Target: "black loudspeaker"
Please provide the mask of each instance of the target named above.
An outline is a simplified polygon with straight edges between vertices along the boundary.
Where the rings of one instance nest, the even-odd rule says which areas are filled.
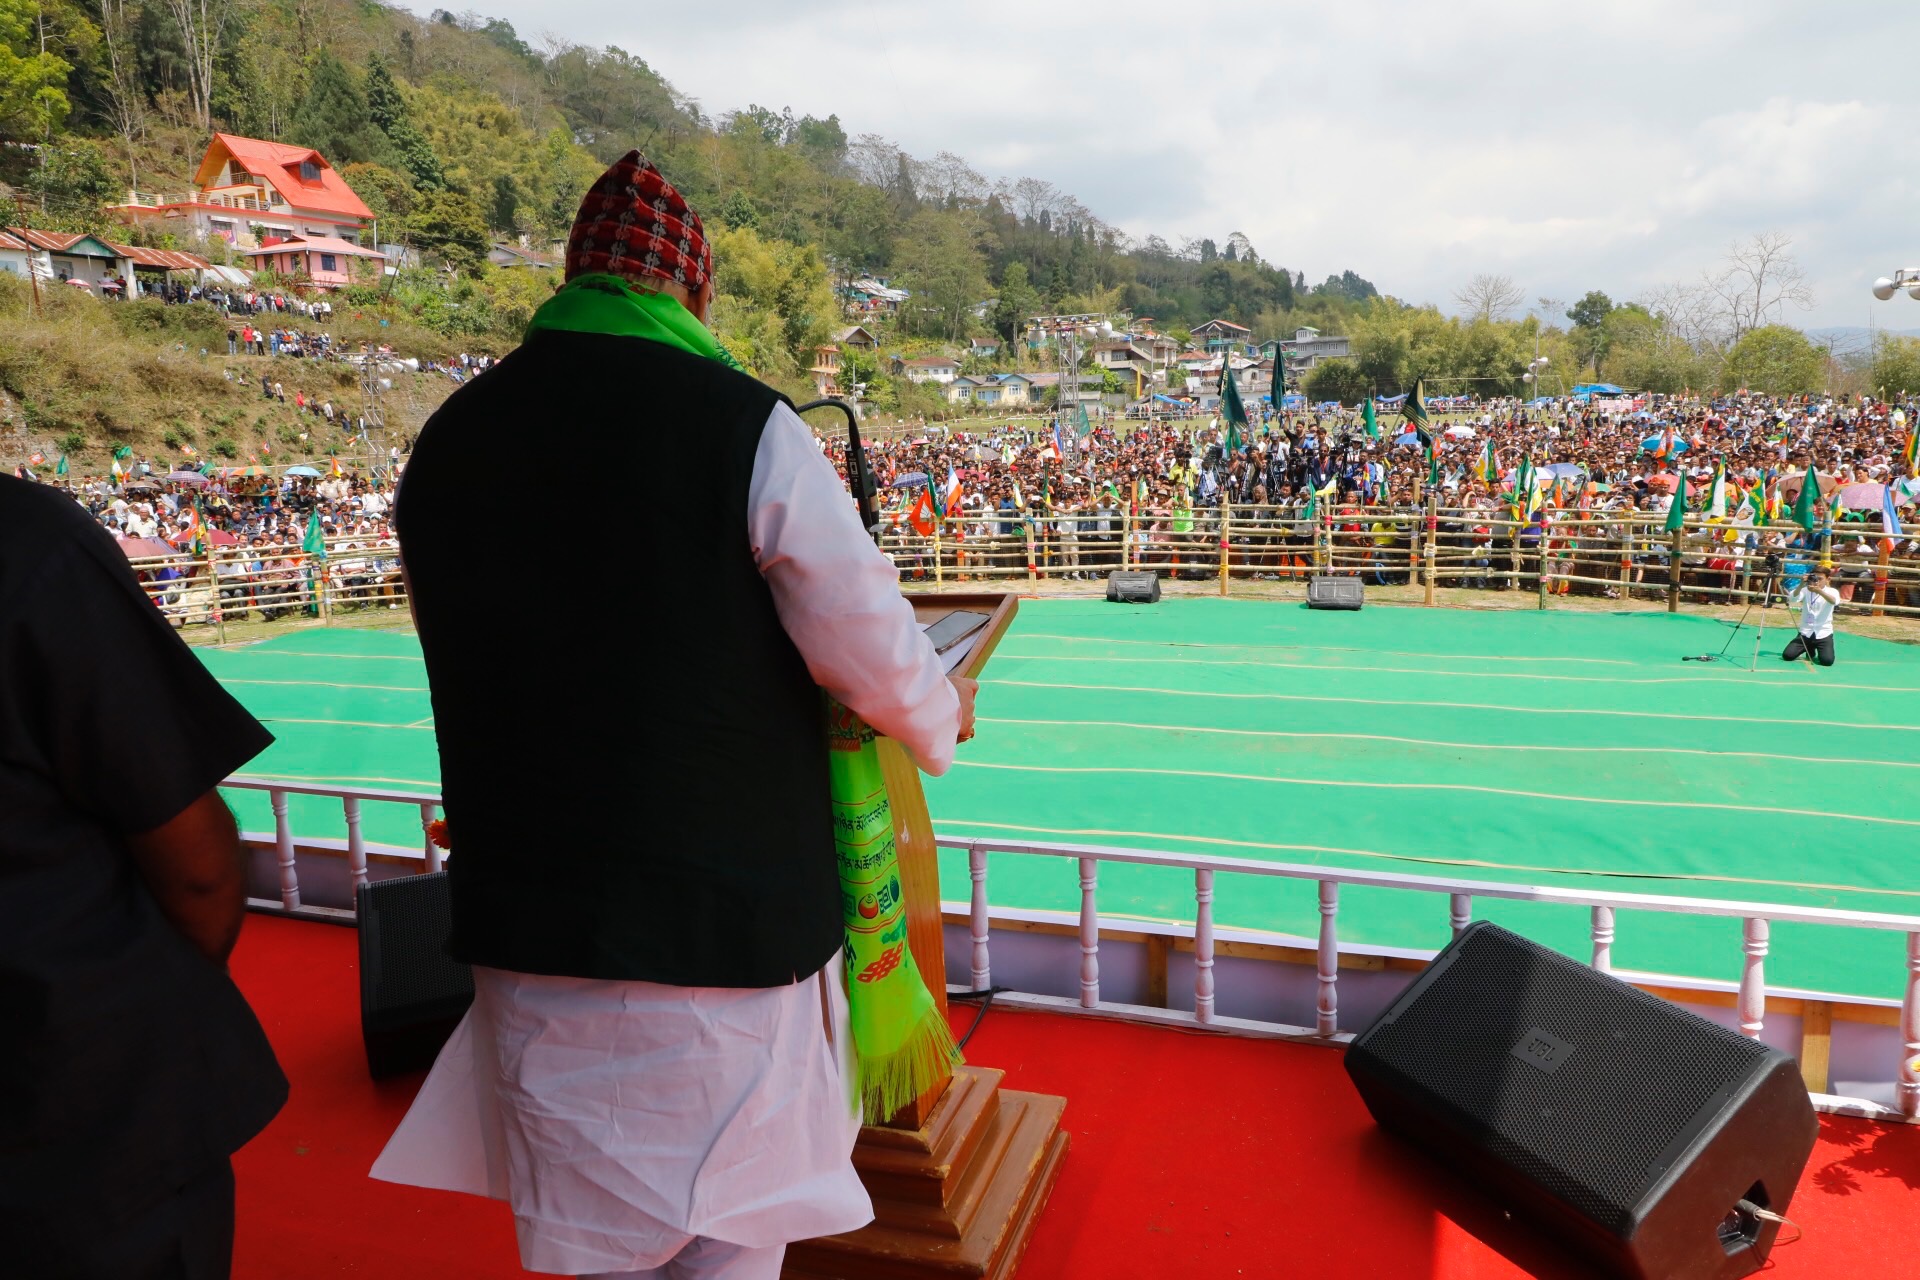
[[[370,1075],[378,1078],[428,1068],[472,1002],[474,989],[470,967],[447,957],[451,918],[446,872],[395,877],[361,886],[356,892],[362,1030]]]
[[[1566,1240],[1570,1253],[1635,1280],[1716,1280],[1747,1275],[1764,1265],[1779,1226],[1750,1212],[1750,1206],[1784,1215],[1815,1141],[1817,1122],[1794,1059],[1484,921],[1467,928],[1352,1045],[1344,1065],[1378,1124],[1417,1143],[1516,1212]]]
[[[1321,575],[1310,578],[1307,600],[1308,607],[1313,609],[1358,610],[1362,608],[1364,599],[1362,582],[1356,577],[1339,577]]]
[[[1129,572],[1115,571],[1108,574],[1106,599],[1110,602],[1145,603],[1157,603],[1160,599],[1160,586],[1157,574],[1150,572]]]

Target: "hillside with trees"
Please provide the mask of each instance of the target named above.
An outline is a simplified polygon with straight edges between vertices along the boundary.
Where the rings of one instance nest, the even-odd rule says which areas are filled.
[[[1519,373],[1539,350],[1549,354],[1554,379],[1603,378],[1656,390],[1744,385],[1791,391],[1850,381],[1873,387],[1917,358],[1899,339],[1846,365],[1779,321],[1796,298],[1782,244],[1763,267],[1784,290],[1754,293],[1755,315],[1718,315],[1705,285],[1619,306],[1597,291],[1573,306],[1544,299],[1521,315],[1522,290],[1502,277],[1478,277],[1461,291],[1459,316],[1395,300],[1349,269],[1312,283],[1279,246],[1257,246],[1237,232],[1184,240],[1130,237],[1041,176],[989,177],[949,151],[922,158],[843,123],[754,104],[715,111],[691,99],[636,53],[558,40],[532,46],[504,21],[440,10],[425,18],[369,0],[0,0],[0,222],[97,232],[226,260],[223,244],[183,243],[150,227],[122,228],[101,210],[130,191],[185,190],[213,129],[311,146],[330,159],[378,216],[378,239],[418,251],[424,264],[384,283],[345,289],[341,308],[412,354],[511,348],[555,273],[490,269],[485,254],[496,241],[547,249],[564,237],[584,187],[629,146],[646,151],[706,216],[717,246],[720,335],[756,373],[787,390],[803,389],[816,347],[846,320],[835,287],[868,274],[913,291],[899,315],[877,322],[884,350],[914,352],[996,332],[1013,361],[1022,320],[1040,311],[1146,315],[1175,336],[1213,316],[1250,326],[1257,338],[1287,336],[1302,324],[1353,338],[1353,359],[1322,364],[1305,389],[1317,400],[1396,392],[1423,378],[1430,393],[1519,393]],[[855,370],[881,410],[926,413],[945,408],[929,391],[892,382],[879,366]],[[59,421],[37,376],[0,353],[0,387]],[[18,300],[0,294],[0,351],[12,346],[29,320]],[[147,432],[148,421],[66,421],[93,436]]]

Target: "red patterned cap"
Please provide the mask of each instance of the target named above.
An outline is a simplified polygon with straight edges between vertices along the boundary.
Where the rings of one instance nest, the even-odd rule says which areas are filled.
[[[580,274],[605,272],[631,279],[665,279],[697,292],[712,276],[711,251],[700,220],[681,195],[638,150],[632,150],[609,168],[586,193],[570,233],[566,252],[565,275],[570,279]]]

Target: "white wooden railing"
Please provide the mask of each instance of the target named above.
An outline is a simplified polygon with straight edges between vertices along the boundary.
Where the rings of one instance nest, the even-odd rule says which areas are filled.
[[[1194,1010],[1152,1009],[1153,1019],[1227,1030],[1258,1030],[1335,1041],[1349,1038],[1340,1028],[1338,912],[1342,885],[1391,889],[1445,896],[1449,927],[1456,936],[1470,924],[1475,898],[1581,906],[1589,912],[1590,962],[1598,971],[1612,972],[1617,912],[1624,910],[1741,919],[1743,962],[1737,996],[1738,1025],[1744,1034],[1758,1039],[1765,1028],[1770,928],[1777,922],[1904,933],[1905,974],[1898,1020],[1899,1061],[1893,1073],[1892,1108],[1861,1099],[1819,1098],[1833,1110],[1920,1122],[1920,916],[1768,903],[1570,889],[1106,846],[935,836],[938,846],[967,855],[971,899],[964,909],[971,949],[967,971],[974,991],[993,987],[988,882],[991,854],[1022,855],[1070,859],[1078,880],[1078,998],[1079,1010],[1117,1012],[1123,1007],[1102,1001],[1100,955],[1103,923],[1098,904],[1099,869],[1102,862],[1189,870],[1194,876],[1194,921],[1189,934],[1194,954]],[[1297,1028],[1224,1018],[1217,1012],[1215,884],[1218,872],[1313,882],[1317,885],[1316,994],[1312,1028]],[[355,888],[368,882],[368,846],[362,830],[363,803],[390,803],[415,807],[419,816],[424,870],[437,872],[443,863],[440,849],[425,834],[440,811],[441,796],[431,792],[313,784],[239,776],[222,784],[228,788],[267,792],[274,821],[272,841],[279,872],[278,909],[292,913],[303,910],[288,800],[293,795],[329,797],[340,802],[350,880]],[[273,909],[271,900],[254,900],[255,907]]]
[[[1218,1024],[1215,966],[1215,877],[1220,872],[1316,882],[1318,905],[1315,1023],[1310,1034],[1321,1039],[1344,1038],[1339,1022],[1340,947],[1337,923],[1342,884],[1446,895],[1450,928],[1456,936],[1470,924],[1475,897],[1588,907],[1592,966],[1611,973],[1617,910],[1741,918],[1744,961],[1736,1000],[1740,1032],[1757,1040],[1764,1029],[1767,1003],[1766,963],[1773,921],[1904,933],[1905,975],[1898,1030],[1900,1049],[1891,1110],[1863,1100],[1829,1098],[1835,1108],[1920,1122],[1920,916],[1648,894],[1600,892],[1352,869],[1265,862],[1251,859],[1103,846],[935,836],[938,846],[965,852],[969,861],[970,978],[976,992],[992,988],[988,870],[992,853],[1074,859],[1078,866],[1079,1008],[1101,1010],[1099,949],[1102,926],[1097,899],[1098,869],[1101,862],[1188,869],[1194,874],[1194,1011],[1155,1010],[1156,1021],[1188,1020],[1203,1027]]]

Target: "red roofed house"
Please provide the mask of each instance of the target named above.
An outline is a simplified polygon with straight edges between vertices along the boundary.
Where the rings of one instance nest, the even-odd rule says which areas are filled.
[[[128,222],[160,221],[189,234],[225,239],[237,248],[261,247],[295,237],[340,239],[357,242],[363,229],[372,228],[375,216],[324,157],[312,149],[216,132],[194,176],[194,191],[182,195],[130,192],[128,202],[110,209]]]

